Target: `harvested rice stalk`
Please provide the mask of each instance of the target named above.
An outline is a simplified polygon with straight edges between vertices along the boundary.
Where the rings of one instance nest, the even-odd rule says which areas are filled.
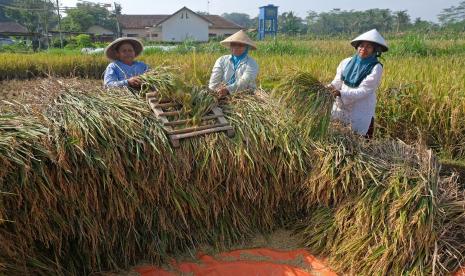
[[[176,103],[181,107],[182,114],[177,119],[191,119],[189,124],[196,126],[201,123],[201,118],[212,110],[213,107],[217,106],[218,101],[215,93],[214,93],[207,88],[195,87],[192,88],[188,87],[175,77],[177,75],[174,69],[167,67],[159,67],[140,76],[142,80],[141,95],[143,96],[150,91],[156,89],[159,99]],[[176,110],[177,106],[170,109]]]
[[[330,256],[330,265],[338,271],[351,274],[370,275],[423,275],[432,273],[434,265],[434,254],[440,231],[435,226],[435,221],[442,218],[442,212],[438,205],[438,164],[429,151],[420,148],[416,149],[399,142],[385,141],[366,143],[361,139],[352,139],[348,136],[340,137],[336,136],[326,141],[333,143],[337,147],[326,145],[324,154],[318,155],[318,163],[324,164],[321,169],[317,168],[311,172],[313,181],[306,182],[309,205],[316,206],[326,205],[332,211],[321,212],[317,210],[299,226],[298,232],[304,235],[306,245],[312,250]]]
[[[438,240],[435,246],[435,253],[433,257],[435,261],[433,271],[438,274],[451,274],[457,271],[465,262],[465,192],[458,182],[455,174],[447,178],[441,179],[439,187],[439,203],[442,213],[440,219],[435,219],[435,229],[439,234]]]
[[[178,75],[176,71],[180,69],[172,68],[174,67],[159,66],[139,76],[142,81],[140,95],[144,98],[146,93],[155,90],[159,91],[161,93],[170,93],[177,90],[181,86],[181,82],[176,76]]]
[[[264,100],[252,95],[234,95],[225,108],[226,114],[237,130],[236,136],[231,139],[220,133],[183,141],[179,149],[173,151],[160,125],[147,107],[145,101],[124,90],[112,90],[105,93],[91,93],[69,89],[56,98],[44,112],[44,123],[50,130],[46,147],[52,154],[45,156],[32,155],[40,161],[27,163],[32,169],[28,174],[14,169],[6,171],[5,180],[0,183],[0,190],[15,193],[18,197],[4,196],[0,202],[0,210],[5,210],[5,218],[15,221],[15,228],[0,225],[0,240],[9,241],[0,244],[0,263],[8,263],[6,273],[16,270],[23,274],[51,273],[60,274],[82,274],[107,269],[126,268],[142,259],[159,262],[169,254],[190,250],[205,243],[221,246],[229,246],[250,236],[256,231],[269,231],[298,211],[292,195],[299,192],[300,183],[307,174],[306,169],[310,157],[308,145],[299,140],[293,124],[289,124],[273,100]]]
[[[272,96],[277,99],[283,106],[292,112],[297,124],[302,126],[301,132],[304,137],[315,138],[320,138],[326,135],[329,124],[332,105],[334,100],[327,88],[323,85],[314,77],[309,73],[300,71],[284,77],[275,89],[273,89]]]

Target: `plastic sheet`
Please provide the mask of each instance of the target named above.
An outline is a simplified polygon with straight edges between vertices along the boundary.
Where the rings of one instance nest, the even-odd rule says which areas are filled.
[[[305,250],[281,251],[264,248],[250,249],[238,250],[220,254],[214,257],[203,254],[198,254],[198,262],[193,262],[173,263],[172,272],[167,271],[153,266],[138,267],[134,270],[142,276],[167,276],[183,274],[198,275],[245,276],[247,275],[266,276],[279,276],[283,275],[288,276],[334,276],[338,275],[325,265],[324,261],[317,258]]]

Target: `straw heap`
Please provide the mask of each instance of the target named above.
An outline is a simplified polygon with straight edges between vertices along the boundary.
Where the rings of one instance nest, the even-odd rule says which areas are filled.
[[[463,252],[464,204],[455,179],[440,179],[435,158],[422,148],[412,148],[399,142],[387,141],[368,143],[333,126],[330,132],[326,129],[331,102],[322,85],[309,75],[297,74],[299,80],[315,86],[281,84],[270,96],[263,92],[255,94],[237,93],[222,105],[226,118],[235,127],[236,136],[230,139],[221,133],[183,141],[179,149],[173,150],[160,125],[150,111],[144,100],[125,90],[101,91],[82,91],[65,87],[38,115],[19,112],[0,116],[0,167],[7,168],[0,173],[0,271],[10,274],[38,273],[81,274],[110,269],[127,268],[142,260],[160,262],[170,255],[191,250],[204,243],[223,247],[248,238],[257,231],[269,231],[287,224],[293,225],[311,250],[327,254],[337,271],[361,274],[394,274],[409,273],[418,275],[455,269],[460,263]]]

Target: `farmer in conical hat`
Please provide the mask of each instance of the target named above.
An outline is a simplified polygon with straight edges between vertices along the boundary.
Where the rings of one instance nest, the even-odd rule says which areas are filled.
[[[135,61],[135,59],[143,50],[143,45],[138,39],[126,37],[116,39],[105,48],[105,56],[112,61],[107,67],[104,74],[104,87],[126,87],[137,88],[141,86],[141,81],[138,76],[144,73],[148,70],[148,66],[144,62]]]
[[[213,68],[209,84],[209,88],[216,91],[220,97],[240,91],[257,88],[255,83],[258,72],[258,63],[248,55],[249,50],[255,50],[257,45],[249,38],[245,32],[241,30],[222,41],[221,40],[221,45],[230,48],[231,54],[220,57],[216,62]]]
[[[344,59],[338,66],[336,76],[329,86],[332,90],[332,94],[336,97],[332,112],[332,118],[346,124],[350,125],[353,131],[368,138],[372,138],[374,127],[374,119],[376,103],[376,92],[380,84],[383,71],[383,66],[378,59],[382,52],[388,51],[388,47],[385,40],[377,30],[374,29],[359,36],[350,43],[356,50],[356,54],[352,57]]]

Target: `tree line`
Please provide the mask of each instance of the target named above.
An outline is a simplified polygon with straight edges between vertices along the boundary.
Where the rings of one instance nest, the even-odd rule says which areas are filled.
[[[430,31],[442,31],[440,30],[463,32],[465,31],[465,1],[462,1],[459,5],[450,7],[443,10],[438,16],[439,24],[419,18],[412,19],[406,10],[397,11],[393,11],[389,9],[372,9],[361,11],[334,9],[330,11],[318,13],[314,11],[308,11],[305,18],[301,18],[291,11],[280,14],[278,18],[279,26],[279,32],[288,35],[303,35],[307,34],[318,35],[338,35],[360,33],[373,28],[377,28],[380,32],[398,33],[409,31],[427,32]],[[258,17],[251,18],[248,14],[240,13],[225,13],[221,15],[229,20],[247,28],[257,28],[258,24]]]
[[[412,19],[406,10],[394,11],[387,9],[371,9],[362,11],[334,9],[330,11],[318,13],[314,11],[307,11],[305,18],[299,17],[293,11],[281,13],[278,18],[279,26],[279,32],[286,35],[322,35],[329,36],[358,33],[374,28],[382,32],[400,33],[407,31],[415,31],[422,32],[448,30],[460,32],[465,32],[465,0],[456,6],[452,6],[441,11],[438,15],[438,23],[427,21],[420,18]],[[0,21],[13,20],[23,25],[31,32],[44,32],[44,30],[57,30],[58,17],[56,7],[51,0],[0,0]],[[111,11],[98,4],[84,1],[73,8],[66,11],[66,15],[61,22],[62,31],[81,32],[86,32],[91,25],[99,25],[116,32],[116,15],[121,13],[121,6]],[[247,29],[256,29],[258,25],[258,17],[253,18],[243,13],[223,13],[223,17],[242,26]]]
[[[22,25],[27,28],[29,32],[43,33],[46,30],[58,30],[58,11],[54,1],[46,0],[0,0],[0,21],[14,21]],[[95,3],[85,1],[81,3],[77,3],[75,8],[70,8],[66,10],[66,16],[61,19],[61,28],[63,31],[76,32],[86,32],[88,28],[94,25],[98,25],[116,32],[116,15],[121,13],[121,6],[117,6],[114,10],[110,11],[105,7]],[[61,9],[61,13],[65,12]]]

